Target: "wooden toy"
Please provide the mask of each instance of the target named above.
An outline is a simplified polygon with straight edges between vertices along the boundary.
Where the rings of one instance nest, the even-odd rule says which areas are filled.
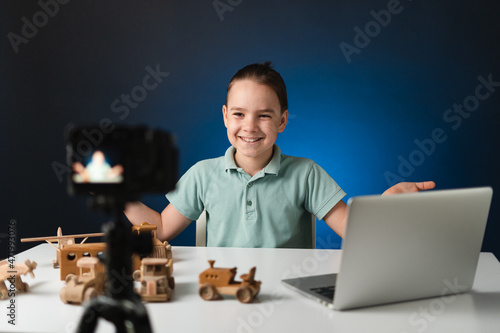
[[[172,290],[175,285],[174,279],[172,276],[172,259],[158,258],[143,258],[141,261],[141,266],[140,270],[136,270],[133,275],[134,280],[141,282],[141,287],[136,291],[144,301],[167,301],[171,298]]]
[[[85,257],[97,257],[104,253],[106,248],[106,243],[84,243],[90,237],[95,237],[104,236],[104,233],[94,233],[71,235],[63,235],[60,226],[57,231],[57,236],[26,238],[21,239],[21,242],[45,241],[55,248],[57,253],[56,258],[53,262],[53,268],[60,268],[60,279],[64,281],[69,274],[79,275],[79,269],[76,264],[79,259]],[[139,226],[132,226],[132,232],[138,235],[142,233],[151,233],[153,241],[153,251],[145,257],[172,259],[172,252],[171,245],[166,241],[162,242],[156,236],[157,226],[144,222]],[[132,254],[132,266],[133,270],[140,270],[142,258],[136,254]],[[99,272],[104,271],[104,265],[100,265],[96,268]],[[78,238],[84,238],[79,244],[74,241]],[[173,263],[170,269],[173,270]]]
[[[104,294],[105,276],[103,265],[98,258],[92,257],[84,257],[77,260],[77,266],[79,269],[79,275],[72,274],[68,274],[66,278],[66,285],[60,290],[60,297],[63,302],[69,304],[80,304],[85,301],[95,298],[98,296]]]
[[[75,238],[84,238],[79,244],[83,244],[89,237],[97,237],[104,236],[104,233],[93,233],[73,235],[63,235],[61,227],[59,227],[57,231],[57,236],[42,237],[28,238],[22,238],[21,242],[45,241],[49,244],[56,249],[56,258],[53,262],[53,268],[60,268],[61,256],[61,250],[67,245],[76,245]],[[53,244],[56,242],[57,246]]]
[[[21,275],[25,275],[29,273],[33,278],[34,276],[33,270],[37,267],[37,263],[27,260],[23,263],[18,263],[10,262],[7,260],[2,260],[0,263],[0,299],[8,299],[9,293],[14,291],[14,287],[19,292],[24,292],[28,291],[29,287],[27,283],[22,281]],[[5,283],[6,283],[10,286],[8,289]]]
[[[106,249],[106,243],[86,243],[82,244],[68,244],[58,251],[60,258],[60,279],[64,281],[69,274],[79,275],[80,268],[77,265],[79,259],[87,257],[92,258],[97,258],[102,255],[103,255]],[[95,269],[99,272],[104,272],[105,270],[104,265],[98,265]]]
[[[244,274],[239,277],[244,281],[235,281],[234,278],[237,270],[236,267],[232,268],[214,268],[215,260],[208,260],[210,268],[202,272],[199,276],[199,294],[202,299],[207,300],[212,300],[220,298],[220,294],[231,295],[235,295],[238,300],[243,303],[248,303],[252,301],[259,292],[260,290],[261,281],[254,280],[256,268],[255,267],[251,268],[248,274]]]
[[[166,241],[162,242],[156,236],[157,226],[148,223],[148,222],[144,222],[138,226],[136,225],[132,226],[132,234],[139,235],[145,233],[151,233],[153,244],[153,249],[151,253],[147,255],[142,257],[136,254],[132,254],[132,265],[133,271],[140,270],[141,266],[141,259],[148,257],[149,258],[155,258],[172,259],[172,248],[170,244]],[[171,269],[173,270],[173,265],[171,265]]]

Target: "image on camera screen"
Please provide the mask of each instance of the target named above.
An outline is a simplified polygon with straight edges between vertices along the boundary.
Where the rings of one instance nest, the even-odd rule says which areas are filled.
[[[87,162],[74,162],[72,166],[73,170],[73,183],[123,183],[123,175],[124,169],[122,165],[118,163],[112,163],[117,160],[112,152],[99,149],[93,152]]]

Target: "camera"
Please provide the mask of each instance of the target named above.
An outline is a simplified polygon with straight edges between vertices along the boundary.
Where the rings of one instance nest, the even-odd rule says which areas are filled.
[[[106,266],[107,276],[106,282],[109,292],[92,302],[88,302],[78,328],[78,332],[94,332],[99,316],[114,323],[117,331],[121,332],[125,325],[121,320],[127,319],[137,332],[151,332],[150,325],[146,310],[139,296],[133,292],[132,267],[131,257],[134,252],[150,252],[152,248],[151,234],[144,234],[139,238],[133,235],[128,224],[121,218],[127,202],[136,201],[143,193],[166,192],[174,188],[177,180],[177,172],[178,154],[171,135],[163,131],[149,129],[143,126],[116,126],[103,121],[97,126],[77,127],[70,125],[66,130],[66,143],[67,163],[71,168],[68,181],[68,193],[72,195],[79,194],[87,195],[94,194],[89,198],[90,208],[114,214],[114,221],[107,224],[104,228],[106,235],[106,252],[103,259]]]
[[[149,129],[144,126],[113,126],[108,128],[101,126],[86,126],[76,127],[70,124],[66,131],[66,142],[67,162],[71,169],[69,173],[68,190],[69,195],[90,193],[110,197],[119,197],[128,200],[134,200],[141,194],[145,193],[166,192],[174,188],[177,180],[178,153],[174,145],[173,137],[168,133],[158,130]]]

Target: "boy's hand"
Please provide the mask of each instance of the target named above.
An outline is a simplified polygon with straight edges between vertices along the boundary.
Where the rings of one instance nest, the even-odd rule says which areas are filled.
[[[402,193],[417,192],[424,190],[429,190],[434,188],[436,184],[432,181],[426,181],[424,182],[400,182],[386,190],[382,195],[389,195]]]

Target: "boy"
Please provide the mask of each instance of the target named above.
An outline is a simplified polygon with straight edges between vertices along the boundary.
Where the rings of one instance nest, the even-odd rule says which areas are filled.
[[[160,239],[172,240],[206,209],[207,215],[207,246],[260,247],[284,247],[311,248],[311,214],[322,220],[342,237],[344,231],[347,205],[341,200],[346,194],[329,175],[312,160],[282,155],[279,147],[275,145],[277,134],[284,131],[288,118],[286,87],[282,78],[268,63],[249,65],[239,70],[232,78],[227,89],[226,105],[222,107],[224,123],[231,146],[223,157],[198,162],[179,180],[176,189],[166,195],[170,203],[160,215],[140,202],[127,205],[125,213],[133,224],[139,224],[145,220],[158,226],[157,234]],[[436,185],[432,182],[416,183],[398,183],[383,194],[390,194],[431,189]]]

